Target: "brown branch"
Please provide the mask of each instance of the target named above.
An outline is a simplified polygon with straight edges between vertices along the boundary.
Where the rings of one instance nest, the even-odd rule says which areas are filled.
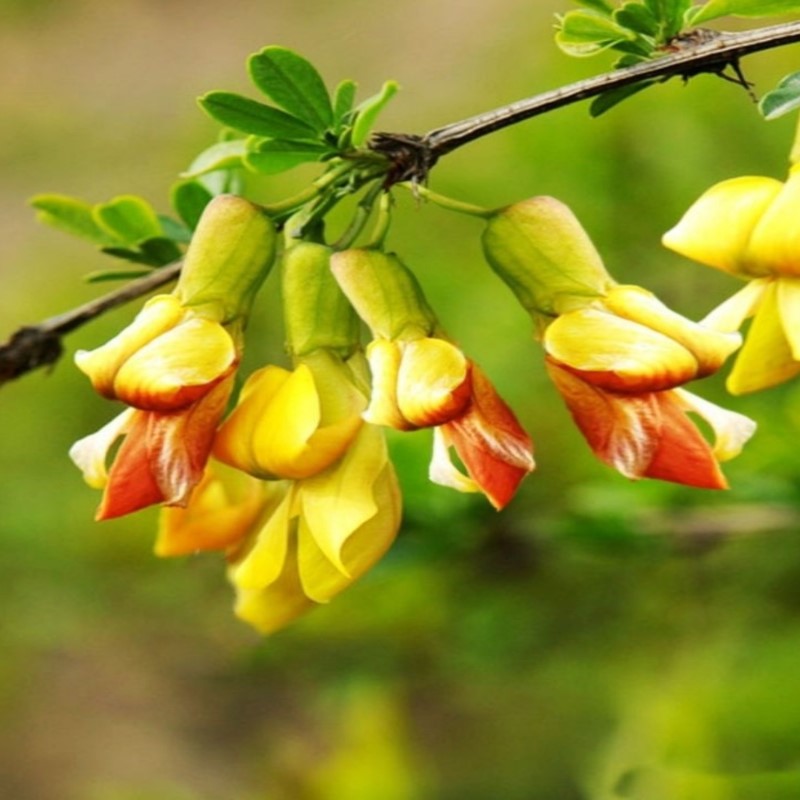
[[[411,180],[422,182],[440,157],[463,145],[501,129],[568,105],[595,97],[608,91],[647,81],[662,81],[674,77],[688,78],[703,73],[719,74],[730,65],[736,72],[740,57],[762,50],[770,49],[800,41],[800,21],[735,33],[709,32],[695,45],[691,36],[676,43],[676,50],[657,59],[576,82],[433,130],[423,135],[379,133],[373,137],[372,148],[386,156],[393,165],[389,177],[389,183]]]
[[[182,264],[178,262],[159,269],[144,277],[131,282],[119,289],[71,310],[49,318],[35,325],[25,326],[17,330],[0,348],[0,385],[37,368],[54,364],[63,353],[61,337],[109,310],[143,296],[177,278]]]

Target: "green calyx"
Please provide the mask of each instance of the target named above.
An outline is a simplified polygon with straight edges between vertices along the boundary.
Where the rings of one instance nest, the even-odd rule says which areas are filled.
[[[255,296],[271,267],[274,258],[276,242],[275,226],[270,219],[259,207],[240,197],[226,194],[217,196],[208,203],[199,221],[185,257],[179,281],[175,291],[185,306],[207,306],[210,313],[225,324],[247,316]]]
[[[489,264],[511,289],[525,309],[535,317],[552,317],[583,306],[605,293],[614,283],[589,237],[569,208],[552,197],[535,197],[501,209],[490,218],[482,237],[484,253]]]
[[[339,285],[358,314],[371,330],[374,337],[378,338],[407,340],[429,335],[437,328],[437,321],[433,311],[428,304],[414,275],[395,255],[368,248],[353,248],[333,254],[331,261],[331,269]]]
[[[330,266],[332,251],[328,246],[310,242],[300,242],[288,248],[282,257],[281,266],[284,314],[288,349],[294,357],[300,357],[320,349],[332,350],[346,358],[357,349],[359,342],[359,323],[356,314],[331,273]]]

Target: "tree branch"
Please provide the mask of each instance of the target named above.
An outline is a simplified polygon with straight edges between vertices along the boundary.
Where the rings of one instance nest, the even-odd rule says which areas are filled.
[[[697,38],[691,34],[674,42],[675,51],[655,60],[603,74],[553,90],[433,130],[421,136],[380,132],[373,137],[372,148],[386,156],[393,164],[389,179],[390,184],[407,180],[424,181],[428,173],[440,157],[462,146],[503,128],[568,105],[597,96],[605,92],[650,80],[665,80],[677,76],[687,78],[703,73],[721,73],[728,65],[738,69],[738,60],[744,55],[793,43],[800,41],[800,21],[735,33],[705,31],[700,44],[695,43]]]
[[[20,328],[0,348],[0,385],[37,368],[54,364],[63,353],[61,337],[109,310],[138,298],[177,278],[182,264],[178,262],[159,269],[116,290],[71,310],[47,319],[37,324]]]

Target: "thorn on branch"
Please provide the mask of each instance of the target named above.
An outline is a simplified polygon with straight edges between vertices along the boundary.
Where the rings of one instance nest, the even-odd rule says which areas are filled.
[[[727,56],[721,55],[718,61],[710,59],[706,64],[700,65],[694,69],[682,72],[681,76],[685,82],[699,74],[712,74],[744,88],[754,103],[758,101],[753,91],[754,84],[746,79],[740,65],[739,56]],[[667,53],[678,53],[692,50],[701,45],[706,45],[719,40],[725,36],[722,32],[704,28],[698,28],[674,37],[661,49]],[[725,73],[729,68],[734,75]]]

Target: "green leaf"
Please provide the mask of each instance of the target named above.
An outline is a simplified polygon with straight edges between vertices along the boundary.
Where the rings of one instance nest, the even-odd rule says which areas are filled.
[[[357,85],[354,81],[348,79],[342,81],[337,87],[334,95],[333,108],[334,119],[338,126],[343,122],[345,117],[352,111]]]
[[[557,44],[563,51],[572,56],[583,57],[593,55],[609,48],[620,42],[631,41],[637,37],[634,33],[616,23],[611,19],[595,12],[578,10],[569,12],[559,19],[559,29],[555,38]]]
[[[262,143],[257,150],[249,153],[244,160],[245,165],[255,172],[266,174],[276,174],[290,169],[303,163],[318,161],[324,156],[332,152],[329,147],[309,142],[281,140],[271,140]]]
[[[775,119],[800,107],[800,72],[795,72],[781,79],[776,88],[765,94],[759,102],[759,110],[766,120]]]
[[[590,105],[590,115],[596,118],[616,105],[649,86],[653,85],[656,81],[650,81],[643,81],[639,83],[606,91],[595,98]]]
[[[194,230],[205,207],[213,197],[212,193],[204,186],[197,181],[191,180],[178,183],[173,186],[171,193],[171,204],[188,228]]]
[[[698,25],[723,16],[759,17],[800,12],[800,0],[710,0],[703,5],[690,10],[687,14],[687,22],[692,25]]]
[[[297,139],[316,138],[317,130],[302,120],[277,108],[261,103],[235,93],[220,91],[212,91],[200,97],[197,101],[207,114],[222,124],[242,132],[270,138],[292,138]]]
[[[147,263],[157,266],[163,266],[174,262],[180,259],[183,254],[180,247],[172,239],[162,236],[148,239],[140,243],[139,249],[143,256],[147,259]]]
[[[333,123],[333,112],[329,95],[322,78],[310,62],[291,50],[276,46],[268,46],[248,59],[248,71],[255,85],[276,103],[294,116],[304,121],[319,133],[325,131]]]
[[[365,143],[379,114],[399,90],[399,85],[393,81],[388,81],[383,84],[380,92],[368,98],[356,108],[353,122],[352,143],[355,147],[360,147]]]
[[[76,198],[55,194],[42,194],[32,198],[30,202],[37,213],[37,218],[43,223],[67,233],[86,239],[97,245],[103,246],[111,244],[118,240],[97,224],[92,212],[93,206]]]
[[[613,20],[620,25],[632,31],[649,36],[654,36],[658,34],[660,28],[658,19],[654,16],[649,8],[638,2],[627,2],[614,13]]]
[[[182,257],[182,251],[174,241],[162,236],[149,239],[141,242],[138,249],[114,246],[102,248],[102,253],[136,263],[143,264],[153,267],[161,267],[176,261]]]
[[[193,178],[216,170],[229,169],[241,166],[243,157],[248,153],[247,139],[235,139],[216,143],[200,153],[193,161],[187,170],[180,175],[184,178]]]
[[[152,273],[152,268],[141,268],[139,269],[115,270],[104,270],[96,271],[86,275],[85,280],[90,283],[96,283],[117,280],[131,280],[143,277]]]
[[[601,13],[605,13],[610,16],[614,9],[612,4],[606,0],[574,0],[577,4],[591,9]]]
[[[684,23],[684,16],[692,5],[692,0],[644,0],[645,5],[660,23],[662,30],[661,43],[668,41],[680,32]]]
[[[156,213],[149,203],[141,198],[129,195],[114,198],[106,203],[97,204],[92,211],[94,218],[98,225],[120,241],[126,244],[133,245],[150,238],[161,236],[163,232]]]
[[[159,220],[165,237],[170,239],[177,243],[188,244],[191,239],[192,232],[184,223],[169,216],[159,214]]]

